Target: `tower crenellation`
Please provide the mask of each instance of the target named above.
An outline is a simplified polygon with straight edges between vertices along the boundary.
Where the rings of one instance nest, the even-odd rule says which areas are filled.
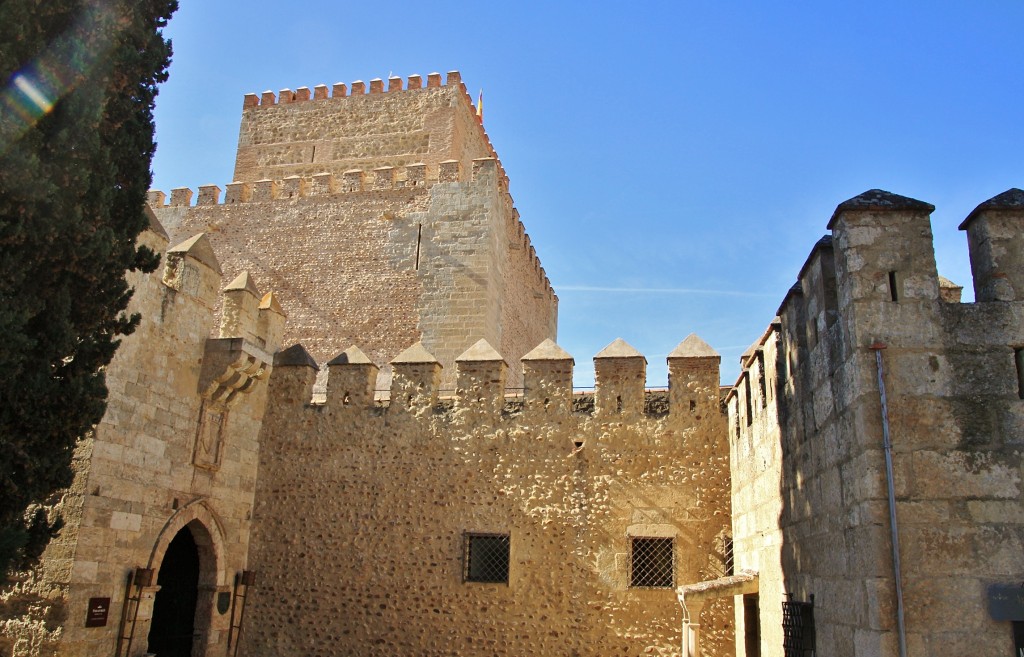
[[[1024,222],[1024,190],[1012,188],[978,205],[958,227],[967,233],[976,302],[1024,300],[1024,232],[1020,229]]]
[[[483,338],[455,359],[457,374],[454,389],[441,386],[441,364],[420,342],[410,346],[389,363],[394,371],[390,390],[384,391],[375,386],[379,366],[354,344],[327,363],[329,375],[324,396],[295,397],[290,386],[288,394],[297,413],[301,407],[322,405],[334,411],[345,407],[347,413],[369,413],[374,409],[386,408],[388,415],[410,414],[425,419],[446,408],[469,413],[479,422],[513,418],[522,411],[535,421],[559,422],[571,416],[598,418],[606,422],[631,421],[648,415],[654,418],[671,416],[675,427],[698,427],[722,414],[718,384],[720,356],[698,336],[690,335],[667,356],[670,374],[668,397],[672,402],[668,413],[646,401],[666,391],[648,389],[645,384],[646,358],[619,338],[595,356],[595,364],[600,373],[592,392],[574,394],[572,385],[573,357],[548,338],[522,357],[520,364],[524,387],[510,386],[507,375],[511,370],[502,355]],[[293,345],[277,363],[320,369],[302,345]],[[589,403],[573,405],[573,398],[589,399]]]

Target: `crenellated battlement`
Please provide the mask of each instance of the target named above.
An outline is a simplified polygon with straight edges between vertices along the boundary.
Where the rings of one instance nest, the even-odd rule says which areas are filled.
[[[468,169],[473,158],[498,158],[498,153],[483,127],[483,116],[470,96],[459,72],[451,71],[443,80],[438,72],[427,75],[426,84],[420,75],[410,76],[406,81],[393,76],[387,80],[356,81],[350,84],[318,85],[311,90],[307,87],[245,94],[236,176],[240,180],[283,177],[296,173],[308,177],[314,164],[322,163],[322,169],[340,174],[347,165],[367,165],[365,172],[385,165],[394,167],[405,166],[417,160],[436,166],[439,162],[454,159]],[[498,178],[503,188],[508,189],[508,175],[498,161]],[[434,118],[426,121],[431,109],[445,114],[444,127]],[[387,105],[386,113],[380,113],[379,103]],[[325,125],[334,134],[325,134]]]
[[[186,187],[172,189],[169,201],[165,192],[154,190],[148,191],[148,204],[154,208],[181,208],[278,203],[293,203],[300,200],[318,201],[330,199],[360,201],[380,195],[399,196],[424,192],[437,185],[470,184],[493,185],[501,173],[500,164],[495,158],[476,158],[468,171],[456,160],[445,161],[433,166],[421,162],[398,167],[378,167],[371,170],[352,169],[339,176],[326,171],[309,177],[292,176],[279,180],[235,181],[227,184],[224,190],[213,184],[200,186],[197,193]],[[540,279],[547,294],[554,296],[554,292],[507,189],[503,187],[499,191],[510,211],[508,220],[514,222],[511,248],[524,250],[528,255],[533,272]]]
[[[975,303],[960,303],[960,286],[938,275],[935,263],[930,218],[934,205],[880,190],[871,190],[838,205],[828,225],[832,232],[816,242],[765,334],[741,357],[742,372],[729,393],[741,418],[765,404],[774,384],[792,396],[802,388],[818,388],[880,344],[892,350],[1002,349],[1007,368],[1012,364],[1014,351],[1024,342],[1024,331],[1011,318],[1017,311],[1012,306],[1024,301],[1024,191],[1014,188],[979,204],[959,226],[967,233],[975,293]],[[777,340],[778,362],[765,362],[766,349]],[[1012,384],[1017,378],[1007,374],[1006,380]]]
[[[272,107],[281,104],[289,104],[308,101],[320,101],[365,98],[405,91],[425,91],[447,87],[457,87],[469,97],[459,71],[449,71],[445,77],[436,72],[428,74],[425,85],[422,76],[417,74],[411,75],[404,80],[398,76],[388,77],[386,89],[384,79],[376,78],[370,80],[368,88],[366,82],[359,80],[351,83],[351,91],[348,84],[338,82],[330,86],[323,84],[316,85],[312,91],[307,87],[303,86],[294,90],[286,88],[276,93],[272,90],[266,90],[260,94],[252,93],[244,94],[243,109]]]
[[[493,179],[494,173],[501,165],[493,158],[479,158],[473,161],[471,170],[466,171],[457,160],[446,161],[435,165],[416,163],[395,167],[389,166],[370,169],[351,169],[339,174],[324,172],[305,177],[291,176],[279,180],[231,181],[223,190],[216,184],[203,185],[198,188],[198,193],[186,187],[172,189],[170,199],[163,191],[153,190],[148,191],[148,203],[153,206],[187,207],[256,202],[285,201],[303,198],[318,198],[366,192],[426,190],[437,184],[470,183]]]
[[[420,342],[411,346],[388,363],[395,373],[383,402],[390,414],[411,414],[422,418],[433,414],[438,408],[454,408],[457,420],[466,421],[459,413],[495,420],[521,411],[531,418],[557,418],[583,414],[609,422],[630,422],[644,415],[665,416],[665,403],[646,403],[651,394],[665,396],[664,390],[652,391],[645,388],[645,357],[619,338],[594,357],[597,378],[593,392],[584,393],[593,403],[575,405],[572,377],[574,359],[549,338],[521,358],[525,387],[507,388],[506,377],[509,367],[502,355],[485,340],[480,340],[455,359],[456,387],[451,397],[444,397],[441,385],[441,364]],[[299,344],[278,355],[276,367],[302,366],[305,375],[282,374],[274,389],[297,405],[346,413],[363,412],[381,406],[381,391],[375,388],[380,365],[371,361],[359,347],[353,345],[329,361],[325,401],[311,402],[312,383],[319,366]],[[712,419],[721,412],[719,396],[719,354],[696,335],[691,335],[670,353],[667,360],[669,367],[668,414],[679,422],[690,424]],[[299,358],[281,354],[302,354]]]
[[[954,607],[986,636],[1010,633],[991,621],[983,592],[993,582],[1019,582],[1020,560],[993,557],[1016,549],[1021,523],[1007,511],[1020,508],[1021,412],[1024,396],[1024,191],[1014,188],[979,204],[959,226],[967,235],[976,300],[961,303],[960,286],[938,275],[932,237],[931,204],[875,189],[840,203],[828,223],[829,233],[816,242],[770,325],[741,358],[742,372],[726,396],[731,454],[733,541],[737,569],[756,567],[761,589],[784,582],[791,595],[841,599],[871,577],[902,582],[916,619],[907,625],[924,655],[948,649],[947,614],[922,612],[922,592],[943,572],[943,585],[925,596],[935,609]],[[890,555],[897,538],[899,554],[912,555],[901,570],[877,569],[878,555]],[[777,604],[760,604],[760,628],[782,623]],[[849,640],[828,638],[816,646],[820,654],[840,654]],[[833,637],[851,636],[851,626],[828,620]],[[892,622],[888,611],[869,618],[874,628]],[[996,648],[982,650],[973,636],[971,646],[953,652],[999,652]]]

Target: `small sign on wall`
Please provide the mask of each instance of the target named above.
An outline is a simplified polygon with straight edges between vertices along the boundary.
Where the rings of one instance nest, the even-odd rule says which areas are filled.
[[[85,623],[85,627],[103,627],[107,625],[108,616],[110,605],[110,597],[95,597],[89,599],[88,604],[87,617]]]
[[[219,592],[216,599],[216,608],[219,614],[224,615],[230,608],[231,594],[228,590],[223,592]]]
[[[1015,584],[1011,585],[993,584],[988,588],[988,605],[991,618],[996,621],[1024,621],[1024,586]]]

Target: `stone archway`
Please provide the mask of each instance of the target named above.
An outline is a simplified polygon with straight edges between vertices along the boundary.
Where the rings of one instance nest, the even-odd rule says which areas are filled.
[[[154,570],[156,594],[151,596],[152,610],[145,627],[139,627],[141,636],[147,637],[148,651],[164,657],[206,657],[215,620],[214,615],[215,599],[218,591],[227,589],[224,561],[225,542],[220,524],[210,508],[201,499],[179,509],[163,527],[150,556],[148,567]]]
[[[191,529],[187,525],[179,531],[168,546],[161,564],[157,582],[159,590],[155,595],[147,651],[162,657],[192,657],[201,564],[200,554]]]

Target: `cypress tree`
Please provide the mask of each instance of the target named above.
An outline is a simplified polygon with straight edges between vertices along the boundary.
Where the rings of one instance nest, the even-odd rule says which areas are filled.
[[[155,146],[152,112],[158,84],[166,79],[171,50],[161,31],[177,6],[177,0],[1,0],[0,5],[0,169],[0,578],[36,559],[61,522],[48,516],[44,508],[72,480],[71,459],[76,443],[103,417],[106,395],[104,372],[122,336],[131,333],[139,318],[125,313],[131,293],[124,276],[126,270],[154,271],[159,259],[150,250],[136,248],[136,237],[148,225],[144,213],[145,196],[151,182],[150,165]]]

